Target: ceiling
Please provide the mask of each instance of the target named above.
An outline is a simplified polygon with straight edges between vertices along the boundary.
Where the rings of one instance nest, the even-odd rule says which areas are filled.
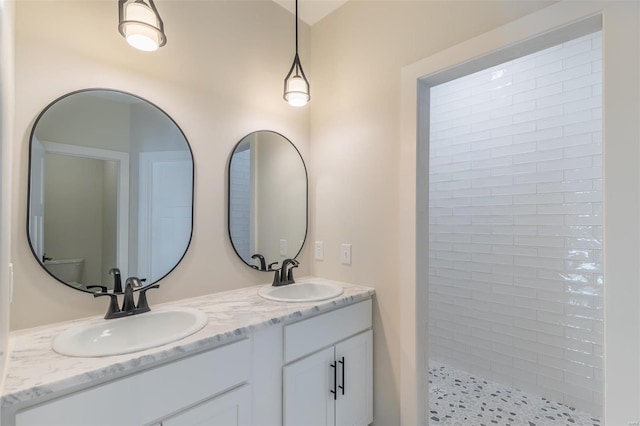
[[[308,25],[313,25],[332,12],[344,4],[348,0],[299,0],[298,9],[299,18]],[[292,13],[295,13],[295,0],[273,0],[278,4]]]

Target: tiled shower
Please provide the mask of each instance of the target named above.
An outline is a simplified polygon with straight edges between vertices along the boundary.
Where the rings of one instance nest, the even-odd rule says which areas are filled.
[[[602,414],[603,377],[602,370],[603,319],[602,222],[602,59],[600,31],[431,88],[430,112],[429,281],[429,358],[433,365],[444,366],[515,389],[588,413],[594,420]]]

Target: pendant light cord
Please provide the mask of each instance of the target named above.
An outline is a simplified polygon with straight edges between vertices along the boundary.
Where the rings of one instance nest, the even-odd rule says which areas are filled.
[[[295,0],[295,30],[296,50],[296,57],[298,54],[298,0]]]

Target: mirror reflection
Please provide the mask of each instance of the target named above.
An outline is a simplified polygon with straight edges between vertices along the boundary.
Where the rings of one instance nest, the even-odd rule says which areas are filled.
[[[192,229],[193,173],[193,157],[185,136],[173,120],[156,106],[139,97],[118,91],[93,89],[70,93],[48,105],[37,119],[31,133],[28,221],[28,235],[32,250],[41,265],[55,278],[76,289],[92,292],[113,290],[114,278],[108,272],[113,268],[119,268],[122,278],[137,276],[148,286],[166,276],[180,261],[189,245]]]
[[[238,256],[248,265],[257,270],[265,271],[278,268],[280,263],[287,258],[295,258],[302,249],[307,231],[307,174],[305,165],[297,148],[284,136],[272,131],[257,131],[246,136],[237,145],[232,153],[229,165],[228,219],[231,242]]]

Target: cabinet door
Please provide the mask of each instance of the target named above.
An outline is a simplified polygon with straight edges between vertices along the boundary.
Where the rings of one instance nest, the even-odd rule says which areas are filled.
[[[338,396],[336,401],[335,426],[365,426],[373,422],[373,412],[372,401],[373,397],[372,378],[373,367],[372,362],[372,331],[368,331],[335,345],[335,353],[338,366]]]
[[[16,414],[16,425],[21,426],[137,426],[149,423],[154,420],[168,417],[168,413],[176,413],[201,401],[207,401],[212,397],[249,381],[251,364],[251,348],[249,340],[245,339],[169,363],[51,400],[35,406],[25,408]]]
[[[334,388],[334,368],[329,367],[334,363],[334,348],[331,347],[292,363],[285,367],[283,373],[284,397],[283,408],[284,426],[334,426],[334,396],[331,392]]]
[[[236,389],[227,392],[221,395],[182,412],[176,415],[164,420],[160,424],[164,426],[247,426],[251,424],[250,416],[251,398],[251,394],[249,385],[244,385]]]

